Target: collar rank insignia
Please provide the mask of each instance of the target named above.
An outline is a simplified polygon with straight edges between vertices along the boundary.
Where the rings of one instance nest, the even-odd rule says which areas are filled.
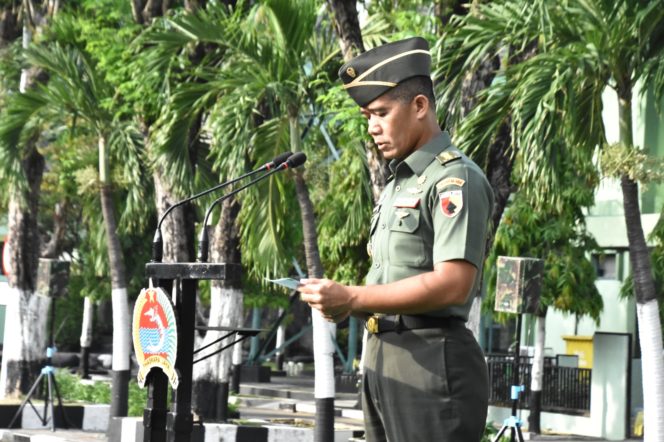
[[[458,215],[461,211],[463,207],[463,194],[462,190],[450,190],[439,193],[440,207],[443,215],[449,218],[452,218]]]
[[[462,157],[461,154],[457,152],[451,151],[444,151],[437,155],[436,158],[440,163],[442,165]]]

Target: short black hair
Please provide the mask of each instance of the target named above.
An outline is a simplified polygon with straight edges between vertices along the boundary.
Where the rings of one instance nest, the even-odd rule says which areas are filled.
[[[433,89],[433,83],[430,77],[426,76],[416,76],[401,82],[392,89],[385,93],[385,96],[392,99],[404,102],[410,102],[418,95],[423,95],[427,97],[429,101],[429,105],[431,109],[435,110],[435,97]]]

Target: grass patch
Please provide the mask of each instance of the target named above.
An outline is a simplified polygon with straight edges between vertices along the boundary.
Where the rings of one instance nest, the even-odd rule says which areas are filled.
[[[55,377],[63,400],[75,402],[81,402],[95,404],[111,404],[111,390],[110,381],[94,381],[84,380],[78,375],[69,373],[67,370],[56,370]],[[128,408],[128,416],[142,416],[147,400],[147,388],[141,389],[138,385],[136,379],[131,379],[129,383]],[[235,404],[229,402],[228,407],[229,413],[237,412],[238,408]],[[170,404],[172,399],[171,390],[169,387],[167,403]]]

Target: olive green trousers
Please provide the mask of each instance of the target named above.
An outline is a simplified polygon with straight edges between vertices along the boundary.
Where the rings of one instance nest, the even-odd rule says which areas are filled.
[[[439,329],[425,329],[375,334],[369,336],[365,358],[362,401],[367,442],[480,442],[484,431],[488,405],[488,374],[486,362],[482,351],[471,332],[458,320]]]

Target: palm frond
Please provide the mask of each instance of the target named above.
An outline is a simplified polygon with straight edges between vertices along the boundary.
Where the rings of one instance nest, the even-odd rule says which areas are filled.
[[[152,198],[149,192],[152,188],[149,183],[149,177],[146,173],[144,153],[143,136],[138,130],[135,125],[116,122],[109,135],[108,144],[110,154],[111,166],[115,171],[117,178],[115,182],[127,190],[126,203],[120,217],[119,223],[120,227],[126,230],[138,229],[145,226],[149,214],[154,205],[144,203]]]
[[[5,108],[0,115],[0,179],[7,184],[8,190],[5,194],[5,198],[10,193],[22,194],[26,189],[25,177],[22,164],[25,154],[23,147],[25,142],[23,135],[32,118],[40,112],[48,103],[43,96],[36,91],[29,91],[25,93],[16,93],[8,97]]]
[[[49,45],[33,46],[25,51],[26,59],[30,64],[43,69],[53,76],[51,80],[42,88],[42,92],[48,97],[49,107],[56,107],[69,112],[75,112],[102,131],[105,124],[112,118],[101,106],[103,99],[111,96],[110,88],[100,79],[87,55],[76,48],[62,46],[57,43]]]

